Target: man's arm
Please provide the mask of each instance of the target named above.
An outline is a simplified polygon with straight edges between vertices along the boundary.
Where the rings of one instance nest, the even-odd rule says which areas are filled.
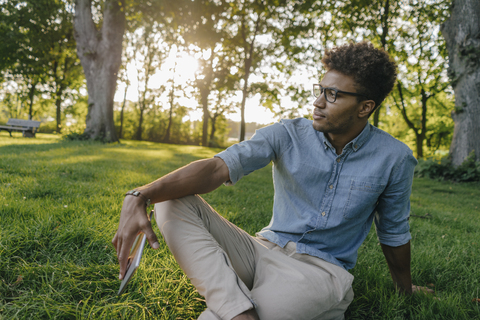
[[[411,260],[411,253],[410,240],[407,244],[397,247],[392,247],[381,243],[382,250],[385,257],[394,283],[398,291],[405,294],[411,294],[416,292],[433,293],[433,290],[424,287],[412,285],[410,264]]]
[[[188,165],[170,173],[155,181],[149,184],[136,189],[145,197],[151,200],[151,204],[168,200],[177,199],[188,195],[209,193],[214,190],[229,179],[229,169],[221,158],[212,158],[193,162]],[[130,250],[136,236],[140,232],[144,232],[152,248],[158,249],[158,240],[147,218],[146,212],[145,201],[142,197],[126,196],[123,203],[118,229],[112,241],[117,251],[117,256],[120,266],[120,273],[119,278],[122,279],[125,273],[127,265],[127,261]]]

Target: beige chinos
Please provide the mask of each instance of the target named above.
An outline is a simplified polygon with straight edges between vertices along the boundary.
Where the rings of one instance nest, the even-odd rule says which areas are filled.
[[[181,267],[202,296],[206,299],[207,309],[199,316],[200,320],[217,319],[231,319],[235,316],[254,307],[261,320],[304,319],[344,319],[343,314],[353,298],[353,291],[351,287],[353,276],[342,268],[313,256],[296,253],[295,243],[290,242],[283,248],[261,237],[253,237],[219,215],[200,196],[190,196],[178,199],[155,204],[155,218],[161,232],[170,250]]]

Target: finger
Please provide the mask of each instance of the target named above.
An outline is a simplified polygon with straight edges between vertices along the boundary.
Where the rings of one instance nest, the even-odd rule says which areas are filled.
[[[152,228],[150,222],[145,228],[144,230],[143,230],[146,236],[150,246],[154,249],[158,249],[159,247],[158,239]]]
[[[112,243],[115,249],[117,249],[117,237],[118,239],[117,232],[114,236],[113,240],[112,238]]]
[[[128,250],[128,246],[125,245],[120,237],[119,238],[117,248],[117,257],[119,264],[120,268],[119,273],[119,279],[122,280],[124,276],[126,269],[127,262],[128,258],[128,251],[125,254],[125,248]]]

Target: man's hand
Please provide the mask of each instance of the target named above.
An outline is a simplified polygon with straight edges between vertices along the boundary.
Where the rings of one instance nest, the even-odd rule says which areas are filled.
[[[226,181],[230,180],[228,167],[222,159],[218,158],[212,158],[210,159],[198,160],[167,175],[160,178],[153,182],[138,189],[145,197],[151,200],[151,203],[156,203],[168,200],[175,199],[194,194],[202,194],[210,192],[216,189]],[[158,241],[156,236],[147,217],[144,199],[131,195],[127,195],[124,200],[121,213],[118,229],[112,241],[117,252],[117,256],[120,266],[120,272],[119,279],[123,279],[126,269],[130,250],[135,238],[140,232],[144,232],[151,247],[155,249],[159,247]]]
[[[117,253],[117,257],[120,265],[120,269],[119,280],[123,279],[126,271],[130,250],[137,235],[141,232],[145,234],[150,245],[154,249],[158,249],[159,245],[158,240],[152,228],[147,216],[146,211],[145,202],[142,198],[129,195],[125,197],[122,208],[118,229],[112,241]]]

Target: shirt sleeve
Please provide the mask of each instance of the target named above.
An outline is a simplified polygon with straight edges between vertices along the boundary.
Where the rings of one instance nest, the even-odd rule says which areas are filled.
[[[244,141],[234,145],[214,156],[222,159],[226,164],[229,170],[230,180],[225,183],[228,185],[233,185],[243,177],[254,171],[264,167],[276,159],[281,147],[282,136],[285,136],[285,131],[282,124],[278,123],[273,125],[257,130],[253,137],[249,140]]]
[[[400,163],[394,170],[389,183],[387,187],[378,200],[375,217],[375,223],[378,240],[383,244],[394,247],[397,247],[406,244],[411,238],[409,223],[410,207],[410,197],[412,188],[414,168],[417,163],[411,152],[406,154]]]

